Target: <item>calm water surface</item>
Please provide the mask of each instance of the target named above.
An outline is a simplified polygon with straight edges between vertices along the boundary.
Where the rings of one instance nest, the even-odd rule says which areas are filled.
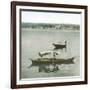
[[[80,55],[80,32],[78,31],[66,31],[50,30],[28,30],[22,29],[21,38],[21,78],[34,78],[51,77],[57,77],[74,76],[79,76],[80,74],[80,57],[79,59]],[[39,57],[38,53],[42,51],[48,51],[53,50],[54,46],[53,47],[52,43],[63,42],[66,40],[67,42],[67,52],[66,52],[63,50],[58,50],[60,53],[61,54],[56,57],[58,58],[62,57],[64,58],[69,57],[73,57],[73,56],[75,57],[74,62],[76,63],[72,64],[67,64],[67,65],[65,64],[59,65],[59,70],[55,72],[51,72],[47,73],[43,71],[41,72],[38,71],[39,67],[38,66],[34,66],[30,67],[30,66],[32,63],[30,59],[34,59],[39,58]],[[52,57],[52,55],[47,56],[50,57]]]

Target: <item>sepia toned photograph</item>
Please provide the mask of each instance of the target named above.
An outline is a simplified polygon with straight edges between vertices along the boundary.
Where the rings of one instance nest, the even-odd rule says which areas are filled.
[[[13,1],[12,3],[11,1],[11,88],[25,88],[38,87],[53,86],[72,85],[83,84],[87,84],[87,6],[76,5],[58,4],[43,3],[23,2],[17,2]]]

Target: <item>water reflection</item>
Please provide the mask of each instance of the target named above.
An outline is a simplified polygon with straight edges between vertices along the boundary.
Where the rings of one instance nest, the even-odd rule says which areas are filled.
[[[23,30],[22,33],[22,47],[21,64],[21,78],[37,78],[41,77],[39,78],[46,77],[58,77],[71,76],[75,76],[80,75],[80,33],[78,32],[69,32],[59,31],[59,32],[55,30],[55,31],[51,32],[53,31],[36,31],[38,32],[31,30],[33,31],[29,31]],[[51,61],[52,61],[53,55],[49,54],[46,58],[46,56],[42,57],[44,59],[42,60],[41,59],[41,58],[38,54],[39,52],[48,51],[46,50],[51,50],[55,51],[60,52],[60,55],[58,55],[54,58],[56,58],[55,63],[56,67],[59,67],[55,71],[54,66]],[[63,42],[63,45],[65,45],[65,41],[67,41],[66,50],[65,52],[65,48],[61,49],[57,49],[52,43],[57,44],[57,42]],[[32,62],[32,58],[33,60],[35,62]],[[26,68],[29,66],[31,68]],[[46,59],[47,62],[45,62]],[[75,57],[77,56],[78,58]],[[30,60],[28,59],[31,58]],[[40,60],[39,62],[37,61]],[[43,62],[42,62],[40,61],[44,61]]]
[[[38,73],[39,72],[43,72],[48,73],[58,71],[59,69],[58,65],[52,65],[54,66],[47,65],[49,66],[45,65],[39,65]]]

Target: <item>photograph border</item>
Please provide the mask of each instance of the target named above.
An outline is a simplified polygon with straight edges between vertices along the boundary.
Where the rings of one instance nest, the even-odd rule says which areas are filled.
[[[81,5],[77,5],[61,4],[45,3],[29,2],[28,2],[12,1],[11,4],[11,50],[10,48],[11,52],[11,87],[12,89],[19,88],[26,88],[37,87],[41,87],[56,86],[61,86],[70,85],[74,85],[87,84],[88,82],[88,77],[87,66],[88,68],[87,64],[88,66],[87,62],[88,64],[87,59],[87,47],[88,47],[87,45],[88,41],[87,37],[88,37],[87,35],[88,31],[87,33],[88,22],[87,24],[88,16],[87,6]],[[17,62],[16,57],[16,51],[17,53],[16,45],[17,41],[16,40],[16,6],[33,6],[46,7],[61,8],[70,8],[81,9],[85,10],[84,15],[85,13],[84,22],[85,20],[84,25],[84,37],[85,35],[84,42],[84,52],[85,50],[84,55],[85,55],[84,60],[84,66],[85,64],[84,71],[85,69],[84,77],[84,81],[67,82],[59,82],[49,83],[45,83],[39,84],[41,83],[33,84],[29,84],[17,85],[16,81],[17,73],[16,68],[17,64],[16,60]]]

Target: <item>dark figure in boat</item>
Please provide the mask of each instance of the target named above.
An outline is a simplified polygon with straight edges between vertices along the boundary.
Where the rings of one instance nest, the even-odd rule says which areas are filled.
[[[55,46],[54,50],[61,49],[62,49],[63,51],[64,47],[66,52],[67,42],[66,40],[65,43],[66,44],[54,43],[53,42],[54,48]]]

